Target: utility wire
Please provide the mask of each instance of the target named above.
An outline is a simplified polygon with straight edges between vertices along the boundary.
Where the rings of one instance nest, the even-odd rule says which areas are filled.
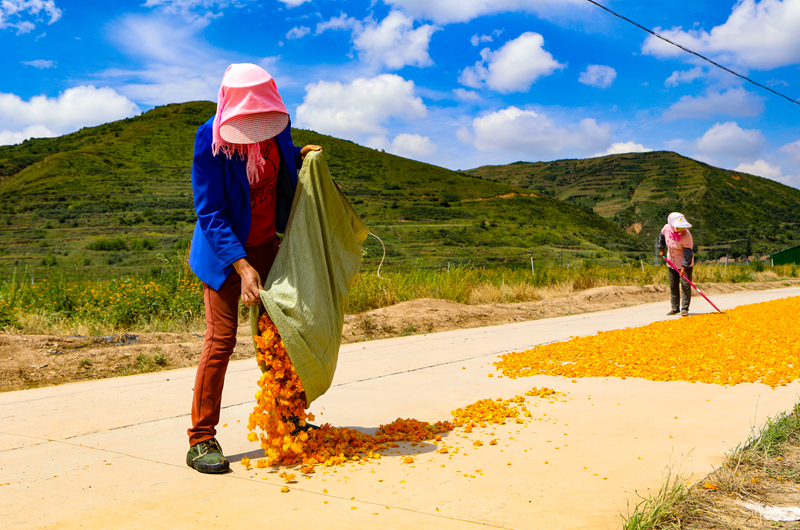
[[[719,64],[708,58],[677,43],[672,41],[661,35],[639,24],[616,12],[604,6],[593,0],[587,0],[588,2],[621,19],[672,45],[673,45],[688,53],[692,54],[710,63],[715,66],[732,74],[744,80],[783,98],[795,104],[800,105],[800,102],[748,78],[726,67]]]

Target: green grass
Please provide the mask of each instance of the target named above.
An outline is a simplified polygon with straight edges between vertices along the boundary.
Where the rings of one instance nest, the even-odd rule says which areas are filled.
[[[739,172],[716,168],[671,152],[649,152],[617,155],[581,160],[561,160],[552,162],[518,163],[501,166],[486,166],[467,171],[474,175],[543,193],[572,204],[583,206],[623,226],[640,228],[639,237],[650,245],[672,211],[682,211],[695,226],[691,229],[702,258],[717,258],[727,253],[735,256],[767,254],[799,244],[800,212],[800,191],[771,180]]]
[[[145,331],[186,331],[202,326],[204,309],[201,282],[181,268],[162,275],[106,280],[74,280],[57,275],[37,281],[24,274],[13,275],[10,280],[0,280],[0,329],[19,330],[29,333],[54,333],[99,335],[132,330]],[[667,282],[666,268],[638,264],[621,267],[605,267],[586,261],[579,266],[559,267],[552,263],[535,262],[535,275],[530,268],[452,266],[433,269],[383,270],[380,277],[374,272],[362,272],[356,276],[350,295],[348,313],[359,313],[405,301],[423,298],[438,298],[466,304],[534,301],[542,298],[541,289],[555,288],[567,293],[607,285],[647,285]],[[798,277],[794,266],[780,266],[768,271],[758,272],[756,266],[729,267],[697,265],[694,272],[696,283],[744,282]]]
[[[653,239],[668,212],[680,209],[690,217],[700,258],[729,254],[762,253],[799,244],[800,191],[750,175],[718,169],[669,152],[655,152],[530,164],[522,163],[457,172],[400,157],[313,132],[294,129],[295,144],[322,144],[332,175],[372,231],[386,243],[386,263],[395,270],[447,266],[523,266],[533,255],[533,260],[575,264],[591,258],[607,265],[627,264],[650,253]],[[197,127],[216,111],[213,102],[190,102],[159,107],[137,117],[89,128],[57,138],[31,139],[14,146],[0,146],[0,278],[8,279],[16,268],[40,279],[58,274],[71,279],[159,275],[185,259],[195,220],[190,178],[193,142]],[[384,254],[379,242],[371,237],[365,245],[364,271],[376,266]],[[643,226],[637,237],[624,231],[638,223]]]
[[[629,504],[627,516],[623,516],[623,530],[652,530],[656,529],[665,530],[681,528],[680,520],[685,511],[682,503],[689,495],[690,489],[683,477],[678,474],[673,474],[672,469],[668,469],[663,484],[656,493],[644,498],[631,509]]]
[[[0,278],[25,269],[37,279],[59,274],[72,279],[157,275],[181,259],[189,245],[195,218],[190,180],[193,142],[197,127],[216,111],[212,102],[193,102],[156,108],[140,116],[78,131],[61,137],[28,140],[17,146],[0,146]],[[508,185],[384,153],[332,137],[297,129],[292,131],[296,145],[322,144],[332,175],[372,231],[386,241],[388,265],[399,267],[436,267],[448,264],[519,264],[533,255],[536,260],[552,260],[563,253],[567,259],[582,259],[599,252],[615,263],[637,258],[649,249],[614,223],[578,205],[572,205]],[[382,257],[377,240],[369,239],[365,267],[377,264]]]
[[[742,444],[737,445],[726,457],[727,463],[736,462],[737,466],[743,463],[755,464],[763,461],[768,457],[772,457],[780,455],[785,444],[791,439],[800,436],[800,402],[794,406],[792,411],[780,413],[773,418],[769,418],[759,432],[751,436]]]

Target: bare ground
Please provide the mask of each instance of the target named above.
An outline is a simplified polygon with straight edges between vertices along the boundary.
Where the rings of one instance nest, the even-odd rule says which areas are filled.
[[[105,378],[159,370],[196,366],[202,349],[203,329],[193,333],[134,333],[110,335],[102,337],[0,334],[0,392],[60,384],[72,381]],[[391,337],[496,325],[598,311],[652,302],[663,301],[668,311],[668,295],[663,285],[643,286],[606,286],[573,293],[554,294],[550,299],[529,302],[468,305],[437,299],[422,299],[406,302],[360,314],[346,316],[341,343],[347,343]],[[798,284],[794,282],[764,282],[744,284],[706,284],[703,291],[709,296],[737,291],[770,289]],[[232,359],[242,359],[255,356],[248,326],[244,325],[239,328],[238,342]],[[696,296],[693,304],[706,304]]]

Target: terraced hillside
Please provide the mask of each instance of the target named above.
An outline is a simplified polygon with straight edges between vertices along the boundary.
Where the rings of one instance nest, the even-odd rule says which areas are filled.
[[[182,266],[195,219],[191,191],[191,159],[196,128],[216,111],[212,102],[193,102],[159,107],[137,117],[82,130],[58,138],[29,140],[19,145],[0,148],[0,276],[27,271],[40,276],[52,274],[109,277],[124,274],[159,273]],[[332,174],[371,229],[386,242],[388,266],[443,266],[460,263],[485,264],[506,263],[529,264],[531,253],[536,260],[552,260],[564,254],[566,260],[598,259],[616,261],[632,259],[647,252],[646,246],[615,224],[582,207],[510,185],[398,157],[310,131],[293,130],[295,144],[322,144]],[[372,237],[365,246],[365,266],[374,267],[381,258],[380,243]]]
[[[738,255],[767,253],[800,244],[800,190],[760,177],[713,167],[672,152],[650,152],[606,156],[592,159],[531,163],[520,162],[503,166],[486,166],[466,171],[469,174],[542,193],[572,204],[581,205],[618,224],[650,245],[672,211],[683,211],[695,226],[692,230],[696,243],[701,246],[703,257],[718,257],[727,253]]]

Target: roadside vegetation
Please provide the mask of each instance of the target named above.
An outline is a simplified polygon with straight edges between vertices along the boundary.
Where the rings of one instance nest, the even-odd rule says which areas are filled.
[[[763,427],[727,454],[722,465],[700,481],[692,484],[671,469],[667,471],[663,486],[654,494],[629,507],[627,516],[623,516],[623,530],[691,530],[724,529],[749,530],[772,528],[797,528],[796,523],[781,523],[766,520],[741,504],[748,501],[764,505],[797,506],[800,500],[800,402],[792,410],[769,419]]]
[[[0,331],[34,334],[76,334],[91,336],[134,330],[141,332],[184,332],[204,328],[202,284],[188,269],[172,268],[158,274],[100,280],[74,280],[55,274],[40,280],[22,272],[0,282]],[[465,304],[503,303],[534,301],[602,286],[642,286],[667,282],[666,269],[639,262],[620,267],[603,267],[587,261],[583,264],[564,268],[549,264],[537,263],[531,268],[453,266],[431,269],[418,269],[361,273],[356,278],[351,292],[348,313],[359,313],[419,298],[438,298]],[[693,275],[697,283],[725,283],[772,282],[798,277],[796,266],[777,266],[773,268],[758,262],[747,266],[697,265]]]

